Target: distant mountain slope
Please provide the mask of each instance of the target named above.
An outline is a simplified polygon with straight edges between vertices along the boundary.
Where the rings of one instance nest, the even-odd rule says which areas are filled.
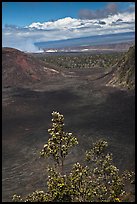
[[[61,40],[52,41],[44,42],[36,42],[35,44],[38,48],[43,49],[47,49],[64,48],[71,47],[88,46],[94,46],[110,44],[133,42],[135,41],[135,32],[125,32],[127,33],[122,33],[99,35],[86,37],[76,38]]]
[[[2,48],[2,83],[3,87],[12,86],[28,85],[32,83],[39,82],[37,81],[45,80],[50,77],[57,75],[57,74],[60,73],[55,70],[45,67],[45,64],[39,59],[37,59],[28,54],[22,52],[18,50],[11,48]]]
[[[134,89],[135,87],[135,46],[131,46],[133,47],[130,47],[128,51],[119,61],[116,66],[116,70],[114,71],[112,79],[110,80],[108,84],[110,84],[114,86],[119,86],[124,87],[130,89]]]

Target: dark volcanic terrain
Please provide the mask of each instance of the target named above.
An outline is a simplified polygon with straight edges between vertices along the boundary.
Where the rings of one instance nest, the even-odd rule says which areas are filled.
[[[34,58],[30,55],[22,53],[16,50],[7,48],[3,50],[3,81],[2,104],[2,181],[2,195],[3,202],[10,201],[14,193],[24,195],[38,189],[44,189],[46,184],[46,172],[47,162],[39,157],[39,153],[49,137],[47,129],[51,127],[51,115],[52,111],[58,111],[64,115],[66,131],[72,132],[78,137],[79,145],[72,150],[66,161],[66,171],[74,162],[83,160],[84,152],[91,147],[92,142],[99,138],[105,138],[109,143],[109,147],[108,151],[112,151],[115,164],[119,167],[120,171],[126,169],[134,170],[135,166],[135,96],[134,89],[129,90],[125,89],[120,89],[119,87],[105,86],[111,79],[113,74],[105,74],[109,72],[103,68],[79,69],[51,69],[46,64],[36,57]],[[43,67],[47,68],[45,72]],[[28,75],[28,71],[32,73]]]

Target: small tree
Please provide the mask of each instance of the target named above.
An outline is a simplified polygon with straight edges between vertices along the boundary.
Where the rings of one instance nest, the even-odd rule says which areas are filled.
[[[53,112],[52,115],[53,116],[52,123],[52,128],[50,129],[48,129],[48,131],[51,136],[48,141],[47,144],[44,145],[44,147],[40,153],[42,157],[47,157],[51,156],[54,160],[55,161],[55,165],[61,167],[61,172],[63,175],[64,169],[64,161],[69,152],[70,148],[78,144],[77,138],[73,136],[73,134],[72,133],[64,132],[64,116],[62,115],[58,112]]]
[[[30,194],[23,199],[19,196],[15,194],[13,197],[13,202],[48,202],[46,201],[55,202],[118,202],[125,201],[126,196],[128,192],[125,191],[126,181],[131,180],[134,174],[133,172],[126,171],[122,174],[119,173],[119,169],[113,164],[112,159],[112,154],[107,153],[105,152],[108,144],[105,140],[100,140],[93,144],[93,146],[90,151],[87,151],[85,158],[87,165],[82,165],[78,163],[74,164],[71,171],[66,175],[64,172],[64,161],[69,152],[70,148],[78,144],[77,138],[72,135],[72,133],[68,133],[64,132],[64,116],[57,112],[53,112],[52,115],[53,116],[52,123],[52,128],[48,130],[50,137],[48,141],[44,146],[40,153],[42,157],[52,157],[56,165],[52,168],[48,168],[48,178],[47,185],[48,187],[47,192],[41,191],[36,191]],[[59,167],[58,170],[54,167]]]

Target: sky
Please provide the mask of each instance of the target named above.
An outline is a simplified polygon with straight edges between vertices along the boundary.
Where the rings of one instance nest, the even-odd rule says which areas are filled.
[[[38,51],[38,48],[33,44],[39,42],[46,42],[50,41],[76,38],[99,35],[118,33],[133,32],[135,31],[135,2],[2,2],[2,47],[13,47],[19,49],[23,51]]]

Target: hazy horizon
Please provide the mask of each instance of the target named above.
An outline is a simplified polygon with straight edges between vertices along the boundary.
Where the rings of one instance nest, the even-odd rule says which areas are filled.
[[[40,42],[34,43],[36,46],[42,49],[47,48],[53,48],[51,49],[60,48],[80,46],[90,46],[111,44],[120,43],[125,43],[135,41],[135,32],[129,32],[129,33],[111,34],[101,35],[95,36],[91,36],[79,38],[68,39],[64,40],[53,41],[45,42]]]

